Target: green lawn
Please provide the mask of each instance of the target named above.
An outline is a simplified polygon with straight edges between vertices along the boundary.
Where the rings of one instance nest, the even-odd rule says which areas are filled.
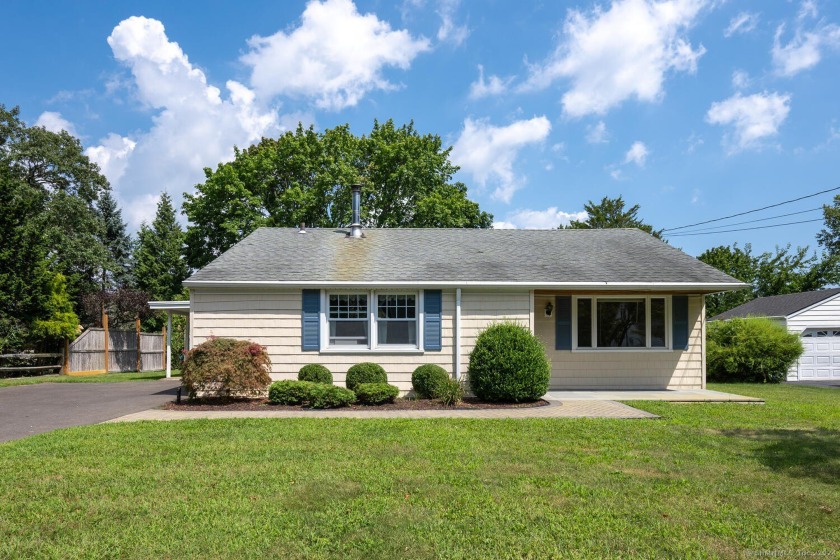
[[[116,382],[139,381],[157,380],[165,378],[165,371],[159,371],[136,372],[116,373],[110,373],[106,375],[78,376],[74,376],[53,374],[40,376],[23,377],[15,378],[0,378],[0,388],[13,386],[39,384],[42,383],[93,383]],[[180,372],[177,370],[172,370],[172,376],[179,376]]]
[[[807,387],[726,385],[713,388],[766,398],[767,405],[634,403],[663,416],[661,420],[354,420],[350,419],[226,420],[97,425],[35,436],[0,446],[0,557],[95,558],[446,558],[702,558],[814,553],[836,559],[840,546],[840,391]]]

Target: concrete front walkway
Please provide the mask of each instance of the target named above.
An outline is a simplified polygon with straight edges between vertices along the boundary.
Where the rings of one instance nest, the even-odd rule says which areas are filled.
[[[564,402],[551,401],[545,406],[529,408],[448,410],[412,410],[390,411],[373,408],[366,410],[353,409],[313,410],[274,410],[268,409],[264,411],[179,411],[155,409],[131,414],[110,420],[108,422],[121,422],[147,420],[223,419],[236,418],[357,418],[368,419],[391,418],[462,418],[485,419],[536,418],[615,418],[620,419],[643,418],[658,418],[658,416],[614,401],[589,399]]]
[[[613,390],[597,391],[550,391],[543,397],[547,400],[567,402],[595,400],[626,401],[640,401],[647,400],[677,402],[724,402],[755,403],[760,404],[765,403],[763,399],[710,390],[698,390],[635,390],[617,391]]]

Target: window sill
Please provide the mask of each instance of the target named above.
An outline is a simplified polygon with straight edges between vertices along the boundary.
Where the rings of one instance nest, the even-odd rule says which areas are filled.
[[[366,348],[357,349],[353,348],[326,348],[320,350],[320,354],[410,354],[419,355],[424,353],[424,349],[412,348],[385,348],[379,347],[374,349]]]
[[[614,352],[621,353],[633,352],[644,353],[669,353],[677,350],[678,349],[662,348],[638,348],[608,347],[602,348],[575,348],[571,350],[574,352],[590,353],[597,352],[610,353]]]

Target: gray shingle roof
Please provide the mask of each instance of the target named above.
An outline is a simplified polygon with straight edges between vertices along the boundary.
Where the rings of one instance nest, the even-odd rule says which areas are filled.
[[[717,270],[639,230],[633,229],[571,230],[419,229],[364,229],[364,239],[347,238],[346,230],[310,229],[303,235],[294,228],[260,228],[195,274],[187,282],[188,286],[216,283],[395,283],[481,283],[545,285],[561,283],[650,283],[711,284],[741,287],[737,280]]]
[[[840,288],[829,289],[791,294],[764,297],[758,298],[713,317],[709,320],[724,320],[736,317],[758,316],[771,317],[785,317],[802,310],[840,293]]]

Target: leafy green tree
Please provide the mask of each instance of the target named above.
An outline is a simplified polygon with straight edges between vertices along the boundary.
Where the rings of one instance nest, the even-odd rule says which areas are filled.
[[[823,205],[823,213],[824,227],[817,235],[817,242],[832,255],[840,255],[840,195],[835,195],[831,205]]]
[[[157,300],[171,300],[182,291],[182,283],[187,277],[189,272],[182,255],[185,234],[177,220],[171,198],[167,193],[163,193],[157,206],[156,215],[150,227],[143,223],[138,234],[138,240],[134,255],[136,283],[138,288]]]
[[[776,248],[775,253],[766,252],[759,255],[753,255],[751,245],[747,243],[742,250],[736,244],[731,247],[721,246],[705,251],[698,259],[744,282],[751,284],[751,288],[707,296],[706,301],[707,315],[711,317],[758,297],[788,294],[821,289],[840,280],[838,273],[837,258],[830,255],[819,257],[815,254],[809,255],[809,247],[800,247],[793,251],[789,245],[783,248]]]
[[[68,339],[72,340],[77,336],[79,327],[79,320],[73,309],[73,305],[66,288],[66,279],[62,274],[56,273],[51,280],[49,285],[50,293],[45,309],[47,314],[45,318],[34,320],[32,327],[32,335],[39,340],[53,343]]]
[[[106,247],[108,259],[106,265],[102,270],[101,284],[102,290],[107,290],[128,287],[132,282],[131,251],[132,250],[130,237],[126,232],[126,225],[122,218],[122,213],[110,191],[105,191],[98,201],[97,208],[104,226],[101,237],[102,244]]]
[[[567,229],[594,229],[617,228],[638,228],[660,239],[663,230],[654,230],[652,226],[644,223],[637,215],[641,207],[637,204],[625,210],[625,200],[620,196],[614,199],[607,197],[602,198],[601,202],[597,204],[591,200],[583,206],[588,215],[584,221],[572,221]]]
[[[452,179],[458,168],[449,161],[451,148],[444,149],[439,135],[419,134],[412,123],[398,127],[390,120],[384,123],[375,122],[370,135],[356,137],[346,124],[320,133],[300,126],[276,139],[265,139],[245,150],[236,149],[233,161],[219,165],[215,170],[205,169],[206,181],[196,187],[196,193],[185,195],[184,211],[190,222],[186,234],[186,253],[189,266],[199,269],[259,226],[292,227],[304,222],[311,227],[341,227],[350,224],[350,184],[362,184],[362,223],[369,227],[490,227],[493,216],[480,210],[478,204],[468,199],[466,186]]]

